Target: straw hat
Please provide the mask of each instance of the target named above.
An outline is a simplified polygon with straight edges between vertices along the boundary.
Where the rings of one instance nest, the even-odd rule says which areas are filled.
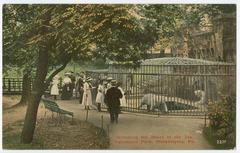
[[[112,81],[111,79],[111,85],[115,86],[116,84],[117,86],[117,82],[114,78]]]
[[[114,79],[111,77],[109,77],[105,80],[110,81]]]
[[[88,77],[87,78],[86,80],[87,82],[92,81],[92,78]]]
[[[68,76],[72,74],[68,72],[67,72],[63,75]]]

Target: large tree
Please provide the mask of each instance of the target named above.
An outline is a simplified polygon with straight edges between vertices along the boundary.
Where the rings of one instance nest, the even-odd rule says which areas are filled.
[[[24,32],[19,33],[18,40],[21,45],[17,45],[16,54],[23,50],[33,56],[32,61],[37,61],[31,65],[36,71],[27,109],[21,139],[23,143],[30,143],[32,140],[34,132],[38,108],[41,97],[52,79],[57,73],[64,69],[68,62],[72,59],[91,59],[94,55],[99,55],[112,60],[118,60],[122,61],[126,60],[137,61],[142,55],[142,51],[152,45],[156,38],[153,28],[144,23],[149,23],[153,22],[150,20],[146,22],[147,18],[144,18],[139,12],[139,8],[134,5],[23,5],[4,5],[5,12],[3,13],[7,14],[11,7],[18,7],[18,11],[14,12],[15,16],[18,20],[13,20],[14,24],[21,24],[25,28]],[[16,40],[12,42],[9,38],[15,35],[9,31],[4,33],[4,52],[11,52],[6,47],[8,43],[16,43]],[[49,74],[49,65],[56,65],[57,69]],[[11,17],[4,17],[4,24],[10,21]],[[27,18],[21,18],[22,14]],[[9,29],[14,28],[14,26],[9,28]]]

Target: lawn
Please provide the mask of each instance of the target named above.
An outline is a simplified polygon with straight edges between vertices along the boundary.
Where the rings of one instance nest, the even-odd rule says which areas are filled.
[[[109,148],[109,139],[106,133],[103,129],[97,127],[90,123],[76,119],[72,120],[69,118],[65,117],[63,124],[58,124],[56,114],[52,120],[51,113],[47,113],[47,117],[44,117],[45,109],[41,103],[38,110],[38,117],[36,126],[34,136],[32,143],[28,144],[24,144],[20,143],[20,137],[24,121],[26,106],[14,107],[13,109],[12,106],[18,102],[20,98],[19,96],[3,96],[3,134],[2,132],[3,140],[3,149],[105,149]]]

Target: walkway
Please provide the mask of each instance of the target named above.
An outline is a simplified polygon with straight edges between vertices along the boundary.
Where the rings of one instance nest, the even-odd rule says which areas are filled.
[[[103,123],[104,129],[109,130],[110,142],[110,149],[213,149],[204,138],[202,134],[202,128],[204,124],[204,120],[202,119],[178,117],[162,117],[124,112],[120,115],[119,124],[109,124],[109,116],[107,112],[98,112],[95,110],[90,110],[89,112],[88,121],[92,123],[97,126],[101,127],[101,116],[103,116]],[[58,104],[65,109],[74,112],[74,118],[82,120],[86,120],[86,110],[83,109],[83,106],[77,103],[77,100],[66,101],[58,100]]]

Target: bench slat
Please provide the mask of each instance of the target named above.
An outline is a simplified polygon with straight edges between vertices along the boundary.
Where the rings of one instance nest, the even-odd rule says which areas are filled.
[[[54,101],[53,101],[46,99],[42,98],[42,100],[46,109],[50,110],[50,111],[62,114],[65,114],[73,117],[73,112],[68,111],[60,108],[56,102]]]

